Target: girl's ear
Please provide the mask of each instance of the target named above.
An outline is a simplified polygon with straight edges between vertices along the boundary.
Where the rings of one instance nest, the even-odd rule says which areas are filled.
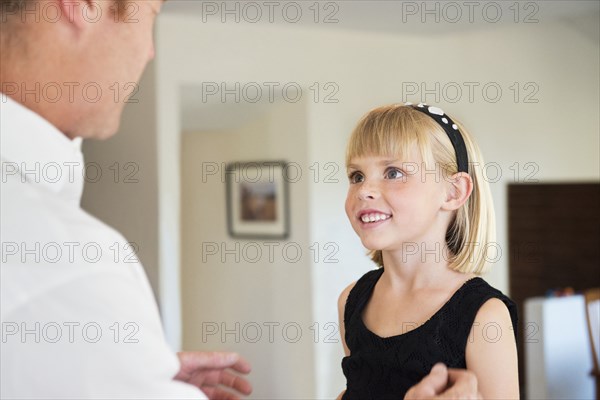
[[[459,208],[467,201],[473,190],[473,182],[470,175],[464,172],[460,172],[446,178],[446,199],[442,205],[442,209],[449,211],[457,210]]]

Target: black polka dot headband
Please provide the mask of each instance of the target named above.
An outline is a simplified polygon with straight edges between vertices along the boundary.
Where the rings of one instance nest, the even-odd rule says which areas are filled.
[[[442,109],[422,103],[415,105],[411,103],[405,103],[405,105],[410,106],[414,109],[419,111],[433,118],[444,130],[450,139],[455,151],[457,160],[458,172],[464,172],[468,173],[468,158],[466,146],[463,138],[457,126],[450,117],[446,115]]]

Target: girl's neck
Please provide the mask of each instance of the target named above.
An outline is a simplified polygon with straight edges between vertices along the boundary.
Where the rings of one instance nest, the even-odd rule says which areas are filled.
[[[381,279],[386,283],[393,287],[403,291],[414,291],[422,289],[448,286],[449,280],[458,279],[462,277],[467,278],[462,273],[454,271],[449,268],[449,249],[445,246],[426,246],[423,242],[420,246],[416,245],[411,246],[407,245],[404,249],[396,251],[383,251],[382,255],[385,268],[385,271]]]

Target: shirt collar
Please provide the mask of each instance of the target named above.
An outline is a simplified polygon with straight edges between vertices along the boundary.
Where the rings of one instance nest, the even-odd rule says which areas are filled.
[[[84,172],[83,155],[81,150],[82,138],[70,139],[44,118],[0,92],[0,151],[2,159],[2,178],[3,182],[9,175],[17,175],[22,182],[40,186],[49,191],[67,200],[75,203],[79,206],[83,190]]]

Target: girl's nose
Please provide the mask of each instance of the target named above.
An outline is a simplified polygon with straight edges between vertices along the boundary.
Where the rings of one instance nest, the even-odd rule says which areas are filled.
[[[379,195],[379,191],[378,190],[374,185],[370,184],[364,183],[360,189],[358,195],[359,193],[359,198],[362,200],[372,199],[376,199]]]

